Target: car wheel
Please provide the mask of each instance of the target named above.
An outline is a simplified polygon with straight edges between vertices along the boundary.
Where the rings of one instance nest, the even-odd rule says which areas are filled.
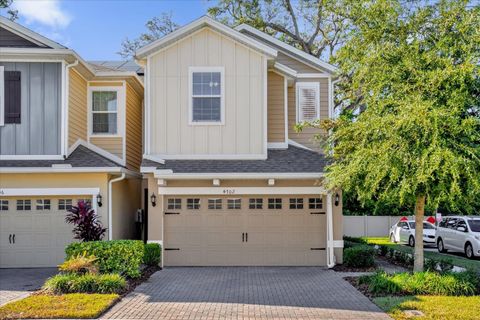
[[[410,245],[408,246],[414,247],[415,245],[415,240],[413,236],[410,236],[408,244]]]
[[[438,251],[441,253],[446,253],[447,251],[444,246],[443,240],[440,238],[437,243]]]
[[[390,242],[395,243],[398,241],[395,241],[395,237],[393,233],[390,235]]]
[[[465,253],[466,257],[470,259],[474,259],[475,258],[474,254],[473,247],[470,243],[467,243],[465,246]]]

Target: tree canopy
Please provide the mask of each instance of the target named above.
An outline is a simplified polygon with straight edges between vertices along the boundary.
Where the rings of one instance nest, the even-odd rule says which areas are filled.
[[[361,201],[367,201],[374,198],[387,201],[395,200],[398,204],[415,206],[417,219],[423,218],[425,202],[434,207],[442,205],[455,209],[459,206],[469,209],[479,199],[480,191],[480,46],[480,7],[468,5],[468,1],[443,0],[434,4],[406,10],[398,0],[373,1],[366,7],[357,7],[357,17],[351,37],[334,58],[341,70],[341,78],[349,78],[344,83],[344,95],[360,96],[364,111],[357,115],[347,112],[334,121],[326,121],[321,125],[333,131],[329,138],[328,151],[333,151],[334,162],[327,169],[328,186],[354,192]],[[423,244],[419,240],[415,253],[417,271],[423,267]],[[422,228],[417,228],[417,240],[422,238]]]

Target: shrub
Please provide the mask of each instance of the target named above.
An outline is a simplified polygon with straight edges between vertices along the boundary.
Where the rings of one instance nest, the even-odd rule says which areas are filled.
[[[121,276],[117,274],[88,274],[80,275],[69,273],[71,274],[59,274],[52,277],[47,280],[44,286],[46,290],[56,294],[77,293],[101,293],[105,294],[110,293],[121,293],[126,287],[126,280]]]
[[[356,268],[364,268],[373,267],[375,264],[374,258],[375,252],[373,248],[368,246],[353,246],[355,247],[348,248],[344,250],[344,262],[346,266]]]
[[[143,261],[144,251],[144,245],[142,241],[134,240],[115,240],[111,241],[95,241],[69,244],[66,249],[67,259],[77,256],[80,254],[93,255],[98,259],[96,261],[99,267],[101,273],[117,273],[135,278],[140,276],[140,267]]]
[[[155,243],[149,243],[144,245],[144,256],[143,260],[144,264],[151,266],[156,266],[160,263],[161,257],[161,248],[159,244]]]
[[[366,276],[360,277],[359,284],[368,284],[368,291],[377,295],[385,295],[402,293],[416,295],[452,295],[456,296],[463,295],[472,295],[476,294],[479,280],[477,275],[472,272],[453,273],[439,274],[435,272],[401,273],[390,275],[382,271],[370,276]]]
[[[91,207],[90,204],[84,201],[79,201],[77,205],[68,210],[69,213],[66,216],[65,220],[66,222],[74,225],[73,231],[75,240],[76,239],[84,241],[97,241],[101,240],[104,236],[107,229],[103,227],[103,226],[95,212]]]
[[[365,239],[357,237],[343,236],[343,240],[346,241],[352,242],[355,243],[363,244],[367,244],[367,241]]]
[[[97,259],[94,255],[87,256],[84,252],[84,254],[73,256],[69,259],[64,262],[59,266],[59,270],[67,273],[84,274],[89,273],[94,274],[98,273],[98,268],[95,262]]]

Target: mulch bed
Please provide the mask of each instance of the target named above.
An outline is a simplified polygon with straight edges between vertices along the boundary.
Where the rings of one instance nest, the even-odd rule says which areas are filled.
[[[343,264],[339,264],[341,265],[335,265],[332,269],[337,272],[373,272],[377,270],[377,267],[361,268],[357,268],[349,267]]]
[[[135,279],[129,278],[127,278],[127,287],[125,291],[120,294],[122,298],[123,297],[134,290],[137,286],[146,281],[150,278],[151,275],[157,271],[161,270],[162,269],[158,266],[145,266],[142,270],[141,275],[140,277]]]

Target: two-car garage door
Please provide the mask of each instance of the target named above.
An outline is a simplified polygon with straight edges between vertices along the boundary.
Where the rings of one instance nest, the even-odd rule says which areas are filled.
[[[326,266],[326,217],[321,198],[309,196],[257,196],[225,197],[165,197],[164,241],[165,247],[164,260],[165,266]]]
[[[43,196],[41,197],[0,198],[0,267],[4,268],[13,267],[53,267],[63,262],[65,255],[65,246],[73,241],[72,234],[72,226],[65,223],[65,217],[68,207],[76,203],[78,199],[85,198],[85,196],[65,196],[59,197]]]

